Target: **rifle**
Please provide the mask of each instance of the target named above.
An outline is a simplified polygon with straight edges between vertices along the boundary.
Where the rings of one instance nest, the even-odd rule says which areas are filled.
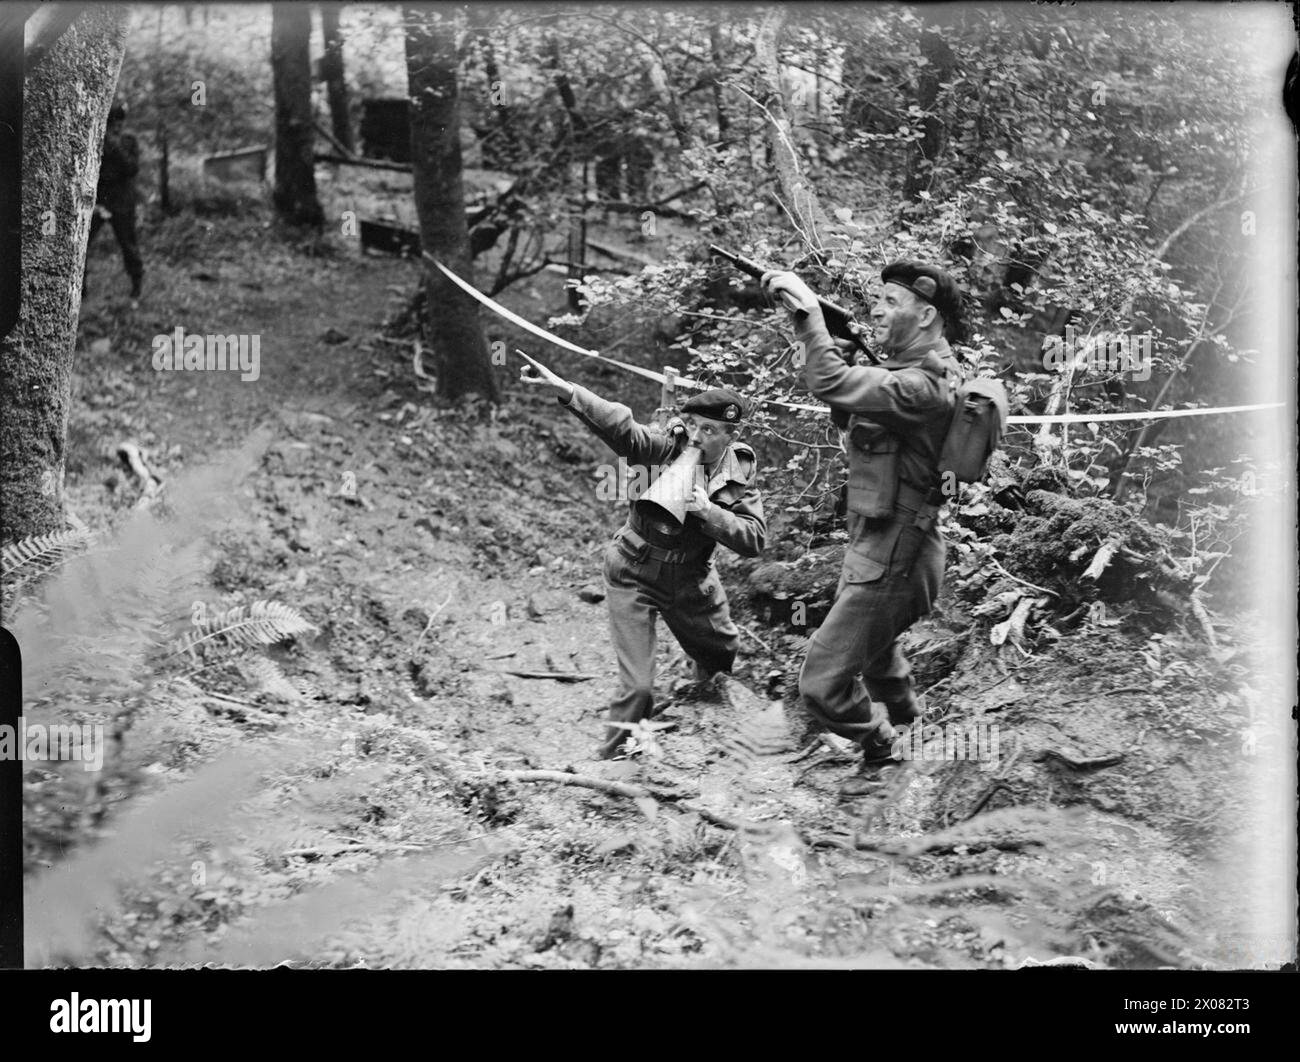
[[[856,348],[866,354],[873,364],[878,360],[858,333],[855,319],[851,313],[842,307],[820,296],[816,296],[829,334],[833,337],[849,341]],[[709,249],[712,254],[728,261],[738,270],[756,279],[760,279],[769,270],[754,261],[728,251],[716,245],[710,245]],[[787,301],[787,308],[795,309]]]

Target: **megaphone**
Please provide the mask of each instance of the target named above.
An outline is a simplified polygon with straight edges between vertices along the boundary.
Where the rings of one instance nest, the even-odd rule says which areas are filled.
[[[680,532],[684,525],[685,515],[692,498],[702,453],[698,446],[688,445],[675,460],[662,471],[658,478],[635,503],[636,510],[641,517],[659,529],[671,533]]]

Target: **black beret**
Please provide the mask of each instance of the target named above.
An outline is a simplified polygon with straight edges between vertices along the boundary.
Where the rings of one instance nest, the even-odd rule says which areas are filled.
[[[714,388],[695,395],[682,405],[681,413],[692,413],[711,419],[734,423],[739,422],[743,417],[745,410],[744,400],[735,391],[724,388]]]
[[[945,324],[948,337],[960,340],[963,332],[961,289],[953,278],[941,268],[913,260],[898,260],[887,265],[881,273],[883,283],[894,283],[906,288],[919,298],[935,307]]]

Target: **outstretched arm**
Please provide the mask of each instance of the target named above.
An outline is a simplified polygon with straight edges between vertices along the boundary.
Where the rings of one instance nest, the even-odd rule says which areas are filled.
[[[544,387],[554,393],[558,402],[568,409],[617,454],[633,464],[660,464],[671,460],[676,450],[676,441],[667,434],[650,428],[636,421],[629,407],[621,403],[607,401],[585,388],[562,379],[535,360],[527,358],[536,373],[530,376],[526,368],[521,374],[521,381],[530,386]]]

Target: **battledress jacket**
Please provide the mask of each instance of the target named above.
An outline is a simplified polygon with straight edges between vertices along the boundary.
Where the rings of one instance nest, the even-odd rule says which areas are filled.
[[[756,458],[753,449],[746,444],[734,441],[722,455],[705,487],[713,505],[703,513],[687,512],[683,531],[670,538],[640,522],[633,506],[627,525],[655,546],[687,553],[707,562],[716,542],[745,557],[757,556],[765,546],[766,524],[760,495],[755,486]],[[605,400],[575,383],[569,402],[557,399],[630,465],[652,468],[668,465],[679,455],[679,443],[671,435],[638,423],[627,405]]]
[[[844,361],[826,329],[820,308],[796,316],[796,334],[806,350],[805,381],[812,394],[848,414],[849,458],[848,510],[861,516],[876,519],[893,516],[899,503],[900,486],[914,499],[939,487],[938,458],[951,421],[953,395],[960,378],[956,359],[944,338],[916,343],[875,366],[849,365]]]

